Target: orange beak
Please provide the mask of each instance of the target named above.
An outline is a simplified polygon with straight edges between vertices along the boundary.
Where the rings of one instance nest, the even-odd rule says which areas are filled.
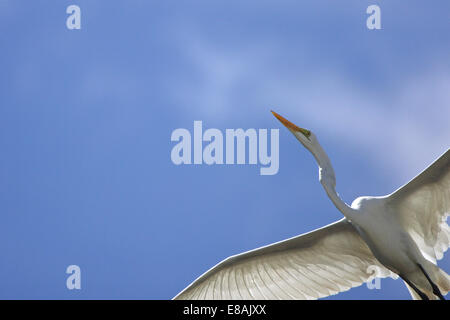
[[[309,130],[301,128],[289,121],[280,115],[273,111],[271,111],[276,118],[285,126],[290,130],[293,131],[300,132],[306,136],[307,138],[309,137],[311,133]]]

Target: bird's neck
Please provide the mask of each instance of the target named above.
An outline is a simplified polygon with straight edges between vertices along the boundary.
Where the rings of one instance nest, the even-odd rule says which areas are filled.
[[[341,199],[339,195],[336,191],[334,186],[325,179],[321,179],[321,183],[325,190],[328,196],[331,200],[337,209],[348,219],[354,221],[356,217],[355,216],[355,210],[353,209],[346,203]]]
[[[314,153],[313,154],[317,161],[319,166],[319,179],[328,196],[336,207],[347,219],[351,220],[355,220],[355,210],[353,209],[341,199],[335,188],[336,184],[335,172],[327,155],[323,149],[319,144]]]

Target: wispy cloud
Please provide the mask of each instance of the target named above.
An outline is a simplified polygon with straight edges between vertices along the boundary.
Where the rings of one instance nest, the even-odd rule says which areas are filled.
[[[446,124],[450,116],[450,98],[448,92],[450,85],[450,78],[430,69],[427,74],[419,75],[414,78],[409,78],[398,88],[386,94],[377,94],[369,88],[362,88],[335,74],[326,73],[309,79],[308,83],[303,82],[293,87],[285,84],[277,89],[286,93],[277,95],[291,97],[282,103],[288,106],[291,101],[290,112],[296,113],[310,123],[315,129],[345,143],[351,143],[370,156],[377,169],[389,167],[403,179],[409,177],[423,169],[425,165],[448,148],[450,139],[450,129]]]
[[[213,43],[202,41],[190,33],[192,41],[187,54],[198,73],[192,77],[196,80],[192,84],[180,83],[174,84],[178,88],[182,88],[179,96],[195,102],[194,106],[208,117],[213,117],[225,124],[237,110],[241,116],[261,119],[263,110],[267,111],[269,107],[275,107],[292,119],[302,119],[302,123],[317,133],[319,137],[336,139],[343,144],[351,144],[368,155],[373,162],[373,166],[381,172],[387,167],[390,173],[396,172],[397,178],[407,180],[417,173],[449,147],[450,131],[448,124],[450,117],[450,76],[446,70],[444,61],[436,61],[427,66],[421,68],[422,72],[412,75],[406,72],[391,79],[392,87],[380,89],[355,80],[335,67],[329,65],[323,66],[318,59],[311,59],[311,55],[306,52],[304,57],[298,57],[304,64],[291,70],[275,58],[281,56],[274,45],[266,43],[259,45],[249,45],[245,48],[227,52],[219,49]],[[281,72],[277,72],[281,66],[285,68]]]

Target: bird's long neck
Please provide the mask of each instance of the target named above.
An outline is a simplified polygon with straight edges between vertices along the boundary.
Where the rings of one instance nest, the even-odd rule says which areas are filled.
[[[335,173],[328,156],[320,145],[317,145],[313,153],[318,163],[319,169],[319,179],[327,194],[333,203],[336,207],[346,218],[350,220],[354,220],[355,216],[354,210],[340,198],[339,194],[335,191],[336,182]]]

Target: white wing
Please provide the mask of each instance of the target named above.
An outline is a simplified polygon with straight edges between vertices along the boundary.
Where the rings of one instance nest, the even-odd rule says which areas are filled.
[[[173,299],[202,299],[315,299],[335,294],[360,285],[368,280],[377,271],[377,277],[386,277],[391,273],[381,265],[354,228],[345,218],[332,224],[305,234],[244,253],[227,258],[201,276]]]
[[[447,217],[450,213],[450,148],[442,156],[416,177],[408,183],[387,197],[387,203],[393,207],[393,210],[399,219],[399,223],[408,231],[415,241],[424,255],[431,261],[436,263],[436,259],[441,259],[444,252],[450,247],[450,229],[447,223]]]

